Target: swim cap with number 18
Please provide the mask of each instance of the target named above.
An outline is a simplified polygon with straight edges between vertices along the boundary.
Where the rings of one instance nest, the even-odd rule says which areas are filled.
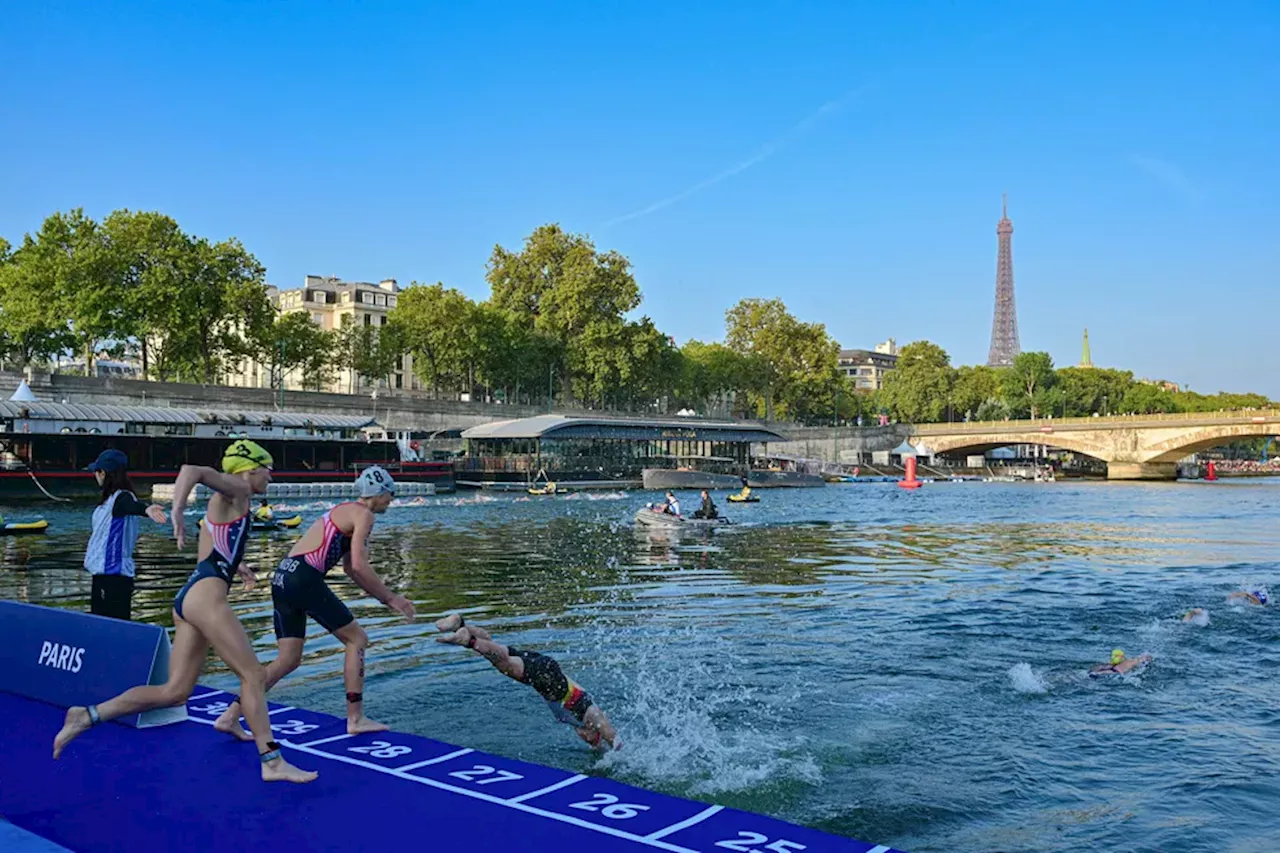
[[[380,466],[371,466],[364,471],[357,480],[356,483],[360,497],[375,497],[385,492],[395,494],[395,484],[388,472]]]

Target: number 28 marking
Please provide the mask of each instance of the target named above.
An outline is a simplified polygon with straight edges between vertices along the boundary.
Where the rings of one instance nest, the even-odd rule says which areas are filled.
[[[715,842],[716,846],[743,853],[762,853],[762,851],[773,851],[773,853],[788,853],[806,849],[805,845],[783,839],[770,842],[766,835],[754,832],[738,831],[739,838]],[[765,844],[762,849],[754,848],[755,844]]]
[[[586,811],[599,811],[601,815],[609,819],[618,820],[634,818],[639,812],[650,810],[649,806],[633,804],[619,803],[618,798],[610,794],[598,793],[589,800],[571,804],[569,807]]]
[[[378,758],[392,758],[411,753],[412,747],[400,745],[393,745],[386,741],[374,740],[369,745],[350,747],[348,751],[356,753],[363,753]]]

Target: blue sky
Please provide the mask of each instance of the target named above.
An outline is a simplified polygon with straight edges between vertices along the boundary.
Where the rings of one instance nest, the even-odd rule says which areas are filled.
[[[1060,365],[1079,360],[1081,330],[1089,327],[1095,362],[1184,383],[1199,391],[1258,390],[1280,398],[1275,349],[1280,298],[1280,3],[1226,2],[641,3],[189,3],[175,4],[28,3],[7,8],[0,34],[0,233],[15,242],[53,210],[82,206],[95,217],[121,207],[164,210],[195,234],[238,237],[268,266],[270,282],[292,288],[309,272],[364,280],[441,281],[484,299],[484,265],[495,242],[514,249],[537,225],[554,220],[630,257],[645,295],[643,310],[678,340],[721,337],[724,311],[740,297],[781,297],[801,319],[821,321],[845,347],[927,338],[944,346],[957,364],[985,361],[989,341],[1001,192],[1009,193],[1022,347],[1049,351]]]

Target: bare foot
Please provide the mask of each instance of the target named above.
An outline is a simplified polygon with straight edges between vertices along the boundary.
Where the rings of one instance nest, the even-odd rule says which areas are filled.
[[[457,630],[464,625],[464,621],[460,614],[454,613],[436,621],[435,624],[438,630],[445,632],[452,632]]]
[[[232,736],[243,742],[248,742],[255,738],[240,725],[239,703],[234,703],[215,721],[213,726],[215,730]]]
[[[91,722],[87,708],[80,706],[72,706],[66,713],[63,727],[55,737],[53,753],[53,759],[58,759],[63,749],[76,737],[91,727]]]
[[[347,731],[349,735],[354,735],[366,733],[380,732],[389,730],[389,726],[369,719],[366,717],[362,716],[356,719],[349,719],[347,725]]]
[[[261,774],[263,781],[269,782],[278,781],[284,781],[296,783],[308,783],[318,778],[318,773],[313,771],[305,771],[295,767],[283,759],[281,758],[262,764]]]
[[[453,633],[435,638],[437,642],[464,646],[468,645],[472,636],[470,630],[465,626],[460,628]]]

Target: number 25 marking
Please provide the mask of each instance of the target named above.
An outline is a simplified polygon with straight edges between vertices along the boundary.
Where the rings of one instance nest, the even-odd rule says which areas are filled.
[[[393,745],[388,742],[380,740],[376,740],[365,746],[350,747],[348,751],[358,753],[364,753],[377,758],[392,758],[411,753],[413,748],[400,745]]]
[[[743,853],[763,853],[751,845],[764,844],[763,850],[779,853],[788,853],[806,849],[806,846],[792,841],[780,839],[771,843],[766,835],[754,832],[738,831],[739,838],[715,842],[716,846]]]
[[[476,765],[470,770],[463,770],[449,773],[450,776],[481,785],[499,782],[520,780],[524,778],[523,775],[503,770],[499,770],[487,765]],[[478,777],[494,774],[494,778],[482,779]]]
[[[650,810],[649,806],[633,804],[619,803],[618,798],[610,794],[598,793],[591,800],[570,804],[571,808],[594,812],[599,811],[602,816],[610,819],[619,820],[633,818],[640,812]]]

